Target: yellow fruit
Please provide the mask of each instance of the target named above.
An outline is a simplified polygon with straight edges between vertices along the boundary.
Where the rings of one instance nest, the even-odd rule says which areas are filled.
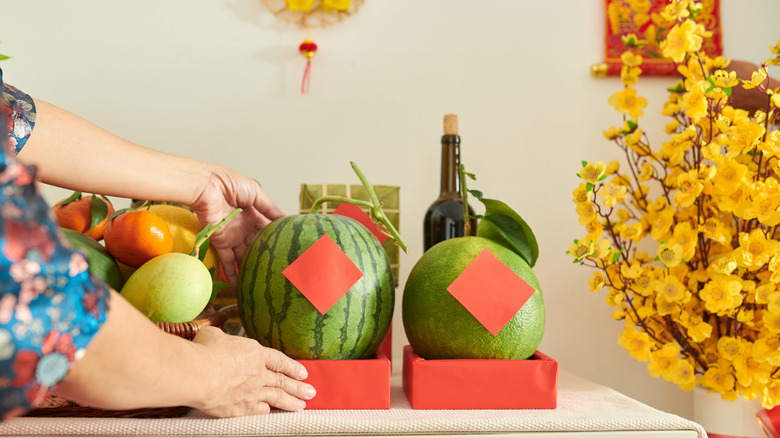
[[[174,205],[164,205],[156,204],[148,207],[148,210],[154,213],[167,223],[173,236],[174,241],[173,252],[188,254],[192,251],[197,235],[203,228],[195,213],[185,208]],[[210,246],[202,263],[209,269],[215,268],[214,278],[219,278],[219,262],[213,249]],[[143,207],[139,209],[147,209],[147,207]]]

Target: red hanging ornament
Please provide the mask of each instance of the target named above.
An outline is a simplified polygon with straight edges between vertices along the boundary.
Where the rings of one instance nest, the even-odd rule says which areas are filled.
[[[311,39],[307,38],[302,41],[299,47],[299,51],[305,56],[307,61],[302,81],[301,88],[301,93],[305,94],[309,92],[310,74],[311,60],[313,56],[317,49],[317,46]]]

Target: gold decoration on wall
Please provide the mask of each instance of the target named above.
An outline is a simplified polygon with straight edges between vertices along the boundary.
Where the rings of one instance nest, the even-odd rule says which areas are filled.
[[[357,12],[360,6],[366,0],[261,0],[261,2],[271,10],[276,16],[292,24],[308,27],[325,27],[340,22],[347,17]]]

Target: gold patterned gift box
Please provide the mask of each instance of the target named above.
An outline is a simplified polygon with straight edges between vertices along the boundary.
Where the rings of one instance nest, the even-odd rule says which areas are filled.
[[[369,196],[364,186],[360,185],[328,184],[302,184],[300,196],[300,213],[309,213],[315,200],[323,196],[340,196],[352,199],[369,201]],[[387,217],[396,229],[399,229],[400,209],[399,192],[400,188],[396,186],[377,185],[372,187],[378,198]],[[388,238],[382,245],[387,255],[391,265],[395,286],[398,287],[399,281],[398,271],[399,265],[399,248],[392,239]],[[336,202],[323,203],[320,213],[332,213],[341,204]]]

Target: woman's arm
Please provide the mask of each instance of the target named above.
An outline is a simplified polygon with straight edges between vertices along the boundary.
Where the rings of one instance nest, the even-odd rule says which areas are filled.
[[[36,109],[36,125],[26,145],[17,155],[20,160],[37,166],[37,176],[41,182],[69,189],[118,197],[179,202],[189,205],[197,199],[210,176],[209,164],[196,160],[165,153],[140,146],[119,137],[65,110],[34,98]]]
[[[301,381],[307,375],[304,367],[276,350],[265,348],[252,339],[227,335],[218,329],[211,327],[203,328],[192,342],[163,332],[137,311],[117,293],[112,292],[111,310],[107,321],[87,348],[86,353],[56,387],[54,393],[67,399],[91,406],[107,409],[129,409],[147,407],[191,406],[213,416],[225,417],[268,413],[272,406],[283,410],[294,411],[304,409],[305,401],[315,396],[313,387]]]

